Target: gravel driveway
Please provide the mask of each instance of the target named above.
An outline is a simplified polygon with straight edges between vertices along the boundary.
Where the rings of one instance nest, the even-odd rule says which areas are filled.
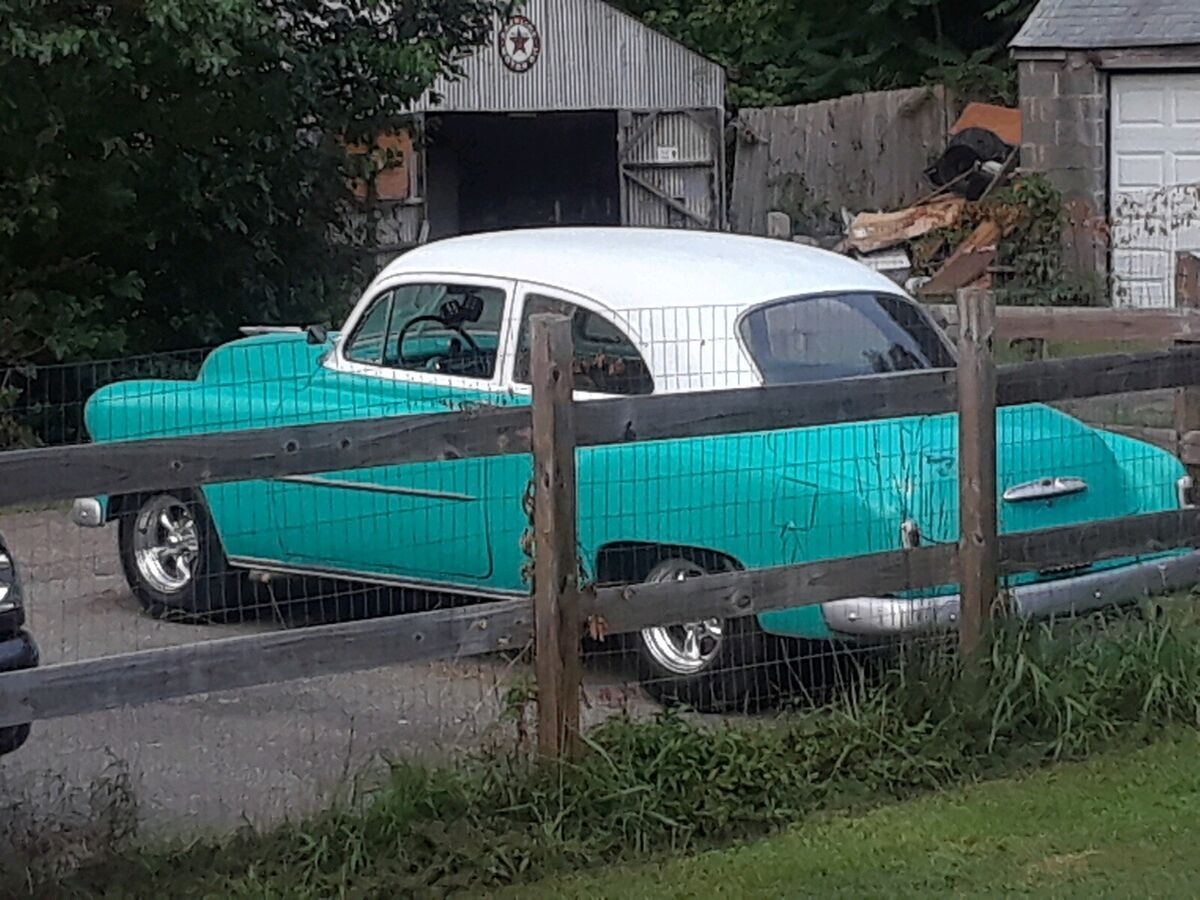
[[[191,697],[151,705],[36,723],[29,744],[13,755],[0,758],[0,799],[27,801],[50,817],[69,794],[77,804],[94,782],[115,765],[128,770],[143,822],[154,827],[208,829],[275,821],[316,808],[349,784],[349,777],[386,758],[440,758],[490,739],[508,739],[517,732],[513,722],[501,719],[504,692],[527,668],[502,659],[487,657],[467,661],[404,665]],[[62,510],[0,514],[0,530],[16,557],[27,586],[29,623],[47,663],[77,660],[278,628],[272,621],[232,625],[192,625],[155,621],[144,615],[119,574],[115,528],[77,529]],[[599,673],[593,665],[587,674],[585,718],[595,721],[625,707],[637,713],[655,708],[637,689],[624,686],[622,673]]]

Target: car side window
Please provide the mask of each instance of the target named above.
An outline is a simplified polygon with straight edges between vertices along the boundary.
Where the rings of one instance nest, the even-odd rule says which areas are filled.
[[[442,373],[474,378],[490,378],[494,375],[506,300],[505,291],[494,287],[440,283],[421,283],[400,285],[378,298],[347,342],[345,354],[348,359],[396,369]]]
[[[394,291],[389,290],[377,297],[346,345],[344,354],[347,359],[360,363],[381,364],[389,325],[392,317],[392,302]]]
[[[525,384],[530,384],[530,352],[532,343],[529,319],[533,315],[547,312],[571,317],[574,346],[574,365],[575,387],[580,390],[597,393],[633,395],[653,393],[653,380],[642,356],[629,338],[615,325],[596,313],[561,299],[531,293],[526,295],[521,321],[513,380]]]

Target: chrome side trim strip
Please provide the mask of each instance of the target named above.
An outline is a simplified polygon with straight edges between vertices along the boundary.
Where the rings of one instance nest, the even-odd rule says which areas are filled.
[[[529,597],[527,593],[473,587],[466,585],[390,576],[312,565],[297,564],[247,557],[230,556],[229,563],[234,566],[272,574],[288,576],[308,576],[347,580],[387,587],[398,587],[440,591],[447,593],[467,595],[484,599],[508,600]]]
[[[363,492],[409,496],[459,502],[477,501],[477,497],[468,494],[386,485],[370,482],[360,482],[348,480],[325,478],[318,476],[298,475],[278,477],[275,481],[331,488],[338,488]]]

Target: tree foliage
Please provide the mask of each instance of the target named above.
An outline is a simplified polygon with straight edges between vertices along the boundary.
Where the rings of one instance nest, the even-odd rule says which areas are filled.
[[[327,237],[345,199],[348,162],[339,139],[360,137],[400,113],[442,73],[454,73],[463,50],[486,40],[500,0],[406,0],[386,5],[373,0],[0,0],[0,301],[7,327],[0,329],[0,361],[47,359],[110,351],[125,345],[154,349],[218,340],[244,321],[286,320],[345,302],[339,292],[357,265],[354,256],[334,254]]]
[[[650,24],[724,64],[730,70],[730,106],[757,106],[808,102],[861,91],[910,86],[931,80],[948,82],[969,96],[1010,101],[1015,99],[1006,45],[1037,0],[870,0],[866,3],[847,3],[842,0],[623,0],[624,7]]]

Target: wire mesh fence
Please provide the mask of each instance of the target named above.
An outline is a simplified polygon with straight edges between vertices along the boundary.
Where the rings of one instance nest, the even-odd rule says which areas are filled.
[[[530,403],[529,315],[545,311],[570,316],[578,421],[586,423],[592,399],[667,394],[683,399],[717,389],[837,381],[953,367],[954,350],[920,308],[894,297],[863,293],[824,295],[762,306],[700,304],[614,311],[530,291],[518,311],[501,288],[420,285],[383,291],[341,335],[264,334],[203,354],[152,357],[30,374],[4,414],[42,444],[139,440],[476,409]],[[91,498],[82,506],[1,511],[0,526],[26,582],[27,621],[47,665],[309,626],[400,616],[529,595],[532,557],[530,456],[518,453],[370,466]],[[803,427],[789,409],[760,429],[712,435],[705,424],[724,412],[698,407],[694,436],[579,448],[577,455],[580,576],[587,586],[685,582],[698,577],[957,543],[959,537],[958,425],[954,413],[888,416]],[[429,757],[527,737],[531,671],[526,647],[504,653],[401,665],[190,697],[37,724],[28,747],[0,762],[7,782],[49,785],[65,773],[78,784],[101,777],[115,761],[127,767],[151,819],[261,822],[317,808],[374,758]],[[739,617],[703,616],[613,635],[594,620],[585,641],[584,724],[620,711],[638,715],[679,703],[702,713],[761,714],[821,701],[904,644],[938,645],[954,638],[958,600],[954,572],[939,586],[812,604],[799,587],[795,606]],[[1003,408],[996,419],[1001,532],[1013,533],[1177,509],[1186,502],[1183,466],[1167,451],[1087,425],[1046,405]],[[1008,601],[1022,611],[1064,612],[1109,586],[1080,580],[1143,561],[1118,559],[1005,574]],[[1128,582],[1114,600],[1130,600],[1148,584]]]

